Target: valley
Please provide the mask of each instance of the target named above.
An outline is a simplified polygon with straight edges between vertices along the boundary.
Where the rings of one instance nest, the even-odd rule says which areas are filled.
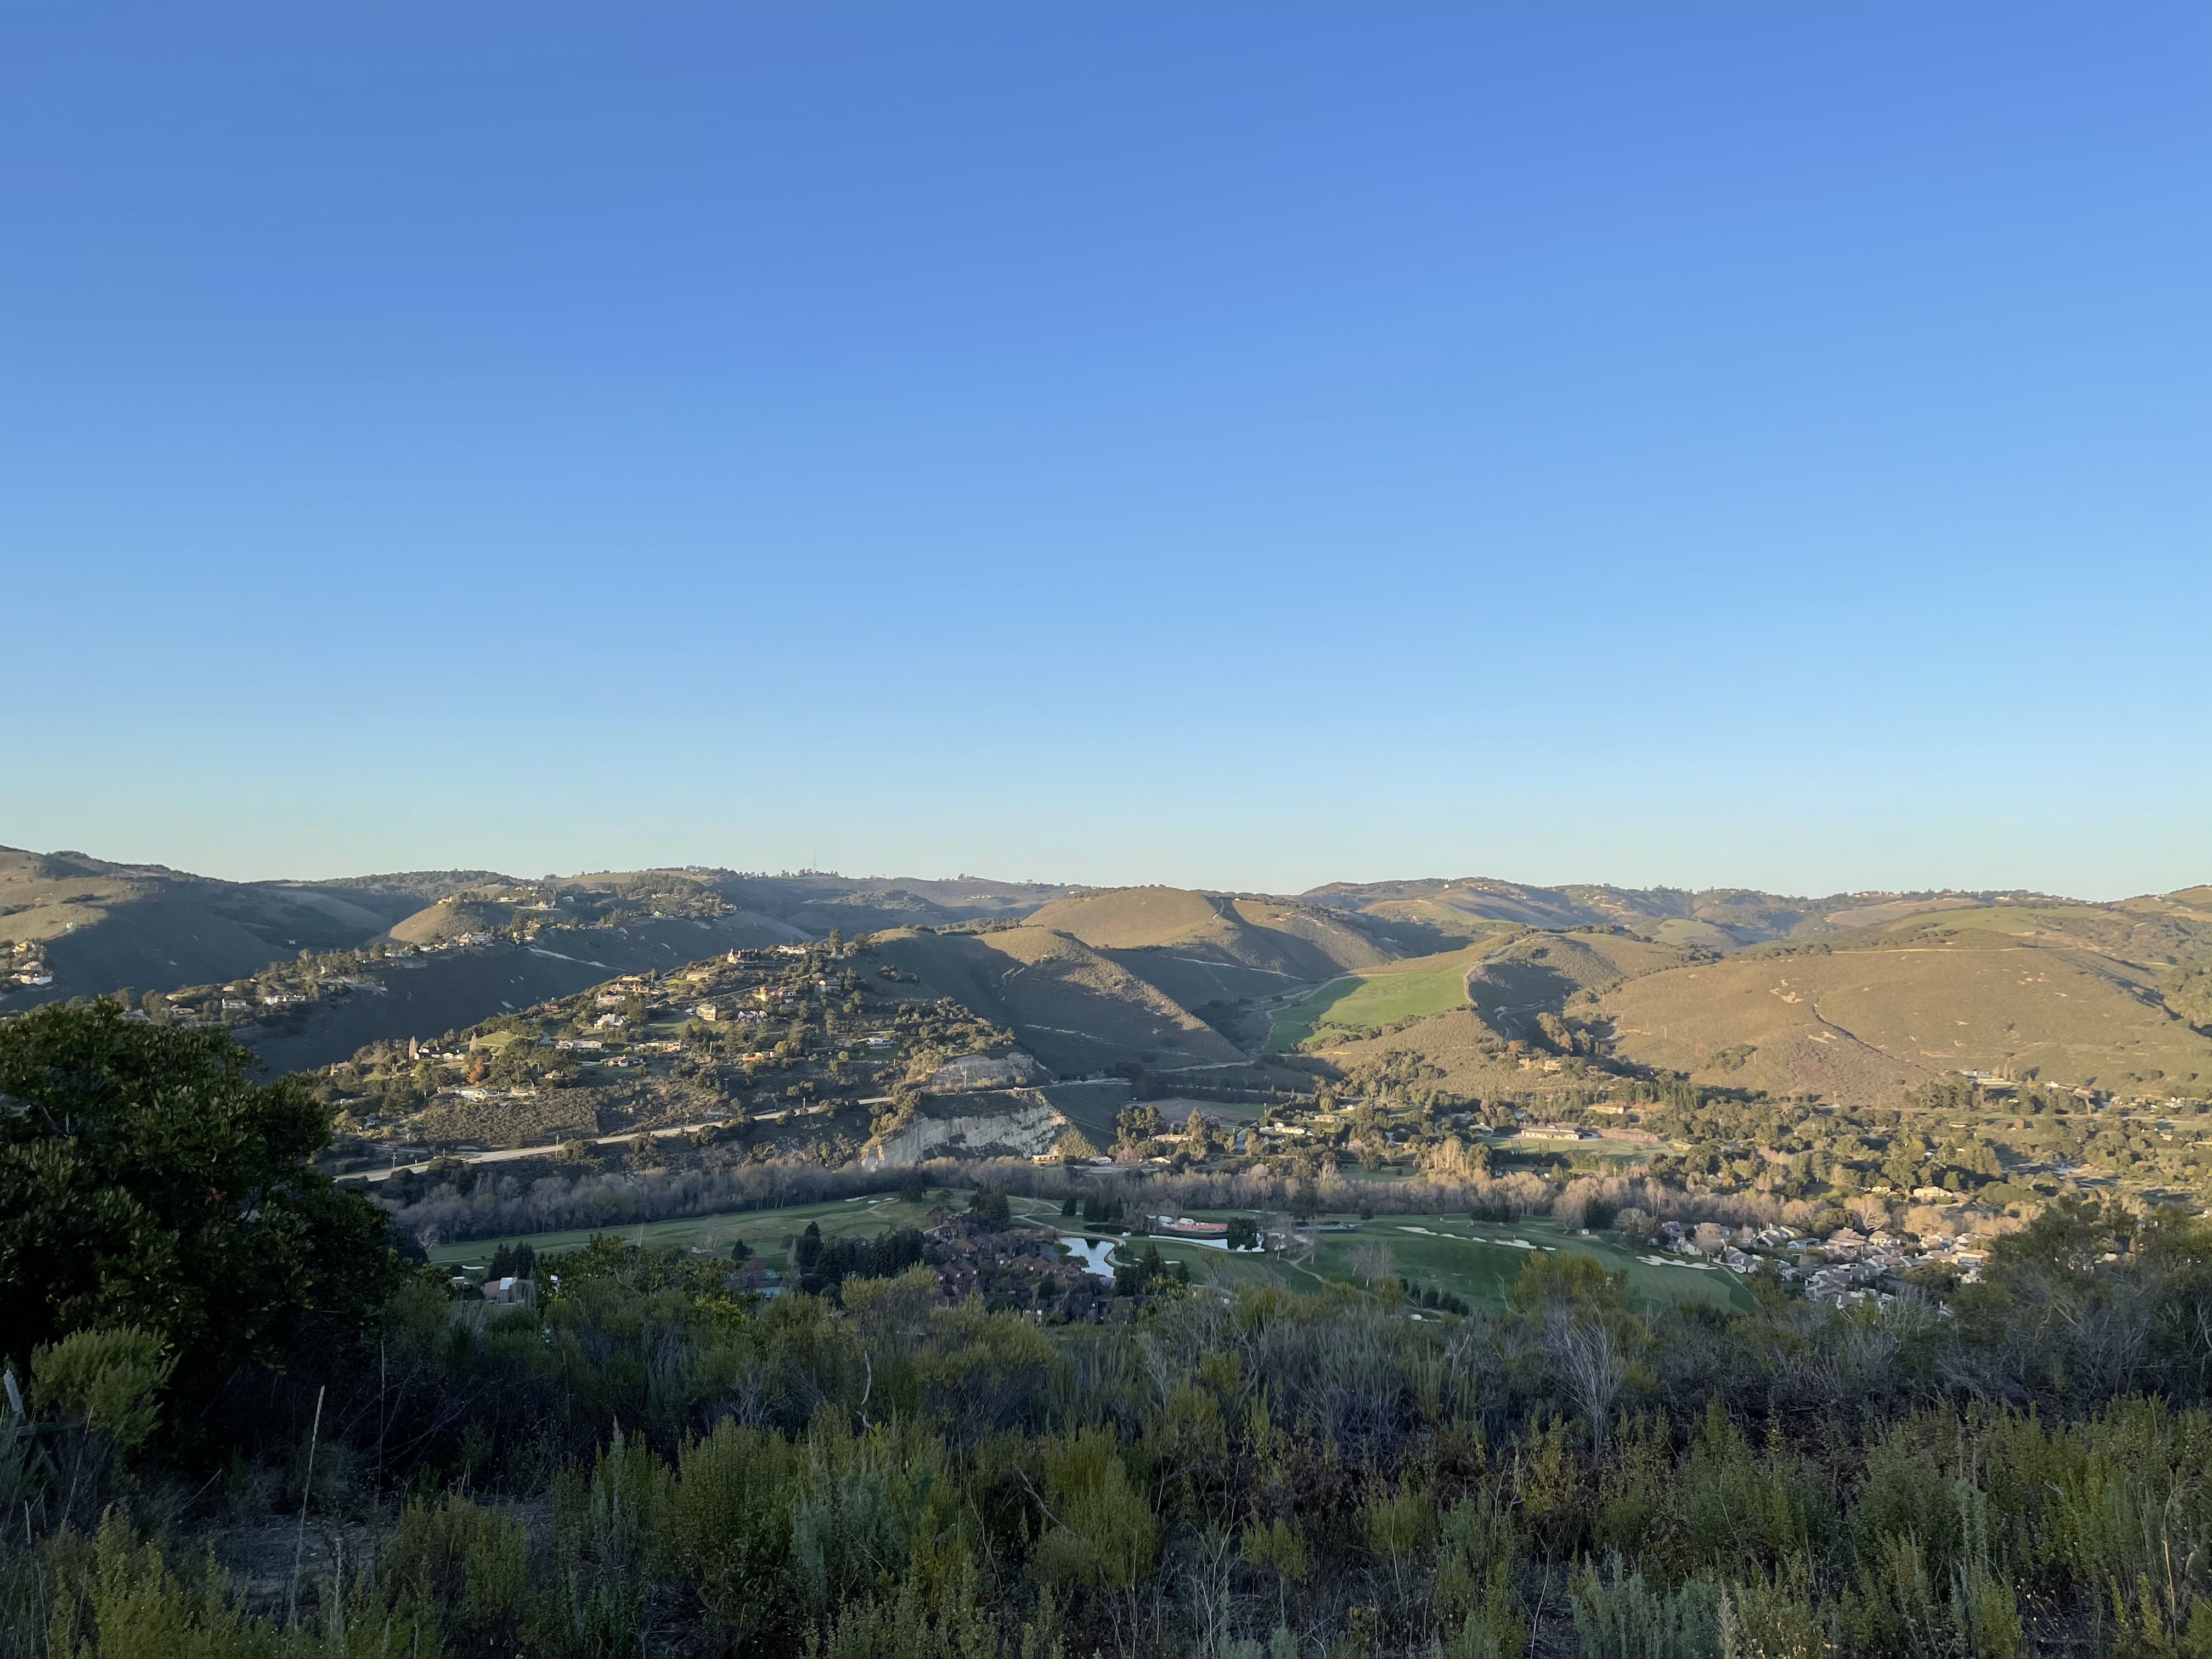
[[[1657,1171],[1689,1190],[1810,1204],[1905,1190],[1879,1177],[1929,1102],[1968,1090],[1967,1156],[1931,1158],[1923,1187],[1990,1188],[2014,1206],[2060,1190],[2197,1191],[2197,1121],[2212,1091],[2212,896],[2204,888],[2098,905],[2014,893],[1783,896],[1461,880],[1330,885],[1298,896],[669,870],[521,880],[476,870],[238,885],[74,854],[0,854],[9,1011],[72,996],[124,1001],[134,1019],[229,1029],[276,1070],[308,1073],[338,1124],[329,1167],[366,1176],[459,1159],[648,1170],[731,1159],[892,1168],[943,1157],[1097,1159],[1121,1168],[1266,1168],[1304,1181],[1358,1167],[1380,1176]],[[1218,1145],[1183,1145],[1182,1118],[1206,1114]],[[1717,1120],[1758,1125],[1748,1164]]]

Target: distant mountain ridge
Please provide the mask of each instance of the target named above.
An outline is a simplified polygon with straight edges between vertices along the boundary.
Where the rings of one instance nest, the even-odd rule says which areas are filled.
[[[694,866],[532,878],[466,869],[243,884],[68,854],[0,849],[0,1015],[55,999],[262,981],[224,1014],[278,1066],[319,1066],[374,1041],[430,1036],[625,973],[665,971],[736,947],[870,933],[886,967],[1006,1029],[1060,1078],[1139,1071],[1232,1084],[1293,1043],[1356,1069],[1376,1042],[1461,1072],[1478,1093],[1523,1086],[1492,1049],[1505,1040],[1558,1052],[1567,1068],[1605,1052],[1725,1085],[1881,1097],[1964,1066],[2035,1066],[2045,1078],[2198,1087],[2212,1069],[2212,886],[2100,905],[2014,893],[1943,891],[1779,896],[1752,890],[1540,886],[1479,877],[1327,884],[1294,896],[998,880],[750,872]],[[1763,965],[1771,953],[1833,951],[1833,964],[1795,973]]]
[[[2016,890],[2000,891],[1856,892],[1815,897],[1780,896],[1748,889],[1633,889],[1580,883],[1546,888],[1481,877],[1328,884],[1308,890],[1301,898],[1431,928],[1443,933],[1502,922],[1549,929],[1614,924],[1680,943],[1724,950],[1789,937],[1814,937],[1928,910],[1993,902],[2075,902]],[[1861,921],[1851,913],[1879,911]]]

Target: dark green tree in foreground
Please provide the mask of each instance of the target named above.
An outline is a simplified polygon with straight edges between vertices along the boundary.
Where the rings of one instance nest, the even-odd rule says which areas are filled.
[[[361,1194],[338,1191],[309,1162],[328,1140],[328,1115],[296,1077],[258,1085],[246,1075],[257,1057],[220,1030],[168,1028],[125,1019],[112,1005],[43,1008],[0,1024],[0,1347],[20,1363],[33,1346],[78,1330],[132,1325],[161,1336],[184,1375],[220,1373],[243,1363],[276,1366],[303,1341],[325,1344],[358,1332],[406,1274],[381,1214]]]

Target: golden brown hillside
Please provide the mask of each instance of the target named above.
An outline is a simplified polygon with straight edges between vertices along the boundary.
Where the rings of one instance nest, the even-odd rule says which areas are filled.
[[[1023,1045],[1059,1076],[1076,1076],[1132,1060],[1154,1069],[1235,1064],[1243,1057],[1238,1049],[1161,991],[1105,954],[1062,933],[1023,926],[985,933],[929,933],[902,930],[878,937],[875,947],[884,959],[938,992],[1011,1029]]]
[[[1025,926],[1062,932],[1096,949],[1132,949],[1182,944],[1227,935],[1231,930],[1221,912],[1227,903],[1190,890],[1165,887],[1134,887],[1059,901],[1044,906],[1027,917]]]
[[[193,875],[160,866],[118,864],[76,852],[40,853],[0,847],[0,965],[11,970],[0,978],[0,1012],[74,996],[106,994],[124,988],[164,990],[251,975],[303,949],[348,948],[364,943],[386,926],[386,917],[343,896],[283,884],[239,884]]]
[[[1601,997],[1601,1012],[1613,1022],[1615,1053],[1639,1063],[1686,1072],[1698,1080],[1781,1094],[1810,1091],[1837,1100],[1882,1103],[1943,1074],[1976,1069],[2124,1092],[2201,1092],[2212,1079],[2212,1042],[2158,1001],[2146,971],[2088,949],[2031,938],[1966,930],[1948,938],[1786,957],[1739,957],[1692,965],[1630,981]]]
[[[1374,967],[1408,954],[1382,924],[1320,906],[1269,899],[1238,899],[1170,888],[1149,887],[1121,890],[1047,905],[1026,920],[1024,931],[1059,932],[1109,956],[1120,965],[1185,1008],[1247,1002],[1323,981],[1347,970]],[[1426,948],[1426,936],[1413,934],[1414,945]]]
[[[519,912],[515,906],[490,901],[452,897],[433,903],[392,925],[387,936],[396,943],[422,945],[447,943],[472,933],[489,933],[514,922]]]

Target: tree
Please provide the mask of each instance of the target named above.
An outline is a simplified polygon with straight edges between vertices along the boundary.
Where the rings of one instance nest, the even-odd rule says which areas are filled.
[[[1120,1143],[1127,1146],[1139,1146],[1150,1144],[1164,1132],[1165,1125],[1157,1106],[1146,1103],[1123,1108],[1116,1118]]]
[[[258,1059],[223,1031],[126,1022],[113,1006],[41,1008],[0,1026],[0,1343],[15,1356],[75,1331],[135,1326],[166,1344],[185,1376],[252,1363],[277,1365],[287,1352],[361,1330],[406,1274],[381,1213],[358,1192],[340,1192],[308,1162],[329,1141],[329,1116],[297,1076],[259,1086],[246,1076]]]

